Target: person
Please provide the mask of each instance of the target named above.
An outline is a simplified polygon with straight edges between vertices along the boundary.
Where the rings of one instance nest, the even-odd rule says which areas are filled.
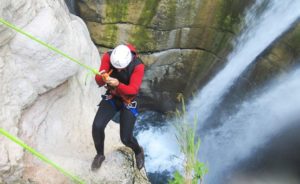
[[[101,60],[101,65],[99,70],[101,75],[96,75],[95,80],[100,87],[106,85],[107,90],[101,101],[92,126],[92,135],[97,153],[92,163],[91,168],[94,171],[101,167],[102,162],[105,160],[104,151],[105,127],[118,111],[120,112],[120,135],[122,143],[130,148],[135,152],[136,164],[139,170],[144,167],[144,151],[136,139],[133,135],[134,126],[138,112],[137,111],[137,104],[136,97],[140,88],[144,74],[144,65],[138,56],[136,50],[133,45],[128,44],[126,45],[119,45],[111,51],[104,54]]]

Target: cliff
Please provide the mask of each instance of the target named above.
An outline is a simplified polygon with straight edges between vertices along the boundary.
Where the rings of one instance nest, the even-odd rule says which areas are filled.
[[[227,54],[232,48],[231,42],[240,31],[240,28],[243,23],[243,14],[246,7],[254,2],[250,0],[244,1],[232,0],[228,1],[212,0],[205,0],[179,1],[171,0],[131,1],[111,1],[78,1],[80,16],[85,20],[94,42],[98,47],[100,53],[112,48],[116,45],[122,43],[129,42],[135,45],[148,68],[146,72],[141,94],[141,102],[143,107],[154,110],[165,112],[174,109],[177,97],[182,93],[187,99],[204,83],[220,64],[224,63]]]
[[[148,109],[164,112],[172,110],[176,107],[177,97],[182,94],[187,100],[208,81],[214,73],[226,63],[226,57],[232,50],[235,39],[241,34],[244,23],[245,10],[255,2],[254,0],[241,1],[235,0],[206,0],[178,1],[174,0],[128,1],[113,1],[78,1],[79,13],[88,26],[92,39],[97,46],[100,53],[112,48],[117,44],[129,42],[135,44],[142,58],[147,66],[147,68],[141,92],[141,106]],[[275,46],[273,51],[270,51],[273,45],[265,52],[261,55],[260,60],[263,56],[265,61],[257,65],[252,77],[249,80],[256,84],[261,80],[266,81],[269,73],[277,74],[283,71],[287,66],[293,66],[286,62],[277,63],[280,61],[288,61],[275,56],[274,50],[281,55],[287,57],[293,57],[294,54],[298,47],[296,39],[287,44],[287,40],[291,38],[290,34],[298,34],[298,28],[291,33],[291,30],[283,34],[277,41],[281,46]],[[260,9],[262,11],[267,7],[268,1],[265,1]],[[276,48],[280,47],[282,51]],[[287,52],[283,51],[284,47]]]
[[[99,89],[93,79],[89,78],[85,84],[86,70],[40,45],[0,24],[0,79],[1,87],[0,104],[1,108],[0,121],[0,127],[17,136],[59,165],[89,183],[148,183],[134,167],[134,159],[132,151],[122,147],[119,138],[119,127],[115,123],[110,123],[107,129],[106,150],[107,158],[102,168],[96,173],[90,172],[90,165],[96,153],[93,144],[91,132],[91,127],[103,89]],[[56,1],[42,0],[24,0],[16,1],[2,0],[0,4],[0,17],[14,24],[40,39],[50,44],[84,63],[98,69],[100,59],[98,51],[91,40],[86,26],[82,20],[76,16],[70,14],[63,0]],[[0,183],[70,183],[69,179],[51,167],[25,151],[17,145],[1,135],[0,140]]]

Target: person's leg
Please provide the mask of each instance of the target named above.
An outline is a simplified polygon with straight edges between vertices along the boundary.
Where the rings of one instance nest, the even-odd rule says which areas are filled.
[[[123,144],[129,147],[137,154],[141,152],[141,149],[136,139],[134,138],[133,133],[134,126],[136,119],[136,118],[128,109],[124,108],[121,109],[120,118],[120,134],[121,140]]]
[[[95,147],[97,152],[97,154],[92,164],[92,170],[98,169],[101,165],[104,159],[105,159],[104,154],[104,145],[105,135],[104,131],[106,126],[108,123],[113,117],[117,111],[112,105],[109,101],[103,100],[99,103],[99,107],[96,115],[94,119],[92,130],[92,134],[94,142]]]
[[[139,145],[136,139],[133,135],[134,123],[135,125],[136,118],[131,111],[126,108],[122,108],[121,110],[120,117],[120,132],[121,140],[123,144],[129,147],[134,151],[136,158],[137,164],[137,166],[140,170],[144,165],[144,154],[143,150]]]

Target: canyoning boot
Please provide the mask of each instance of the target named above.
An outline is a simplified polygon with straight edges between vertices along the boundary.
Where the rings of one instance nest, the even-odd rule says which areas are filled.
[[[141,152],[140,153],[135,155],[137,168],[140,170],[141,169],[144,167],[144,151],[142,147],[141,148]]]
[[[105,157],[106,156],[97,154],[94,159],[91,166],[91,170],[94,171],[95,171],[100,168],[102,163],[105,159]]]

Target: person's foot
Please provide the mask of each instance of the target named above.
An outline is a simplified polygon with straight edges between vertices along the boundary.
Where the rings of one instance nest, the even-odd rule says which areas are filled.
[[[102,163],[105,159],[105,157],[106,156],[102,155],[97,154],[94,159],[91,166],[92,171],[95,171],[100,168]]]
[[[144,167],[144,151],[142,147],[141,148],[141,152],[140,153],[135,155],[137,168],[140,170],[141,169]]]

